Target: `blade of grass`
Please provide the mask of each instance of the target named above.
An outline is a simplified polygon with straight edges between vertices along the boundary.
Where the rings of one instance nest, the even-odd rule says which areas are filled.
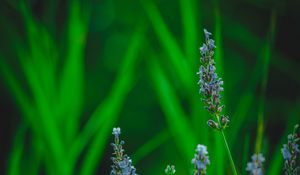
[[[41,28],[36,25],[25,4],[25,2],[21,2],[20,6],[21,12],[24,18],[25,23],[27,30],[28,40],[30,49],[28,54],[27,51],[22,52],[18,52],[18,56],[26,78],[31,89],[34,98],[38,116],[34,119],[40,124],[38,128],[43,140],[51,153],[50,155],[53,162],[53,169],[58,173],[67,175],[69,171],[68,167],[68,163],[64,161],[65,157],[63,157],[64,150],[64,146],[60,137],[59,130],[56,125],[55,116],[51,109],[51,104],[47,96],[48,93],[54,92],[54,89],[49,89],[42,85],[48,85],[43,76],[49,77],[54,76],[54,73],[44,67],[47,67],[47,62],[45,62],[43,58],[43,54],[40,50],[37,34],[39,34]],[[49,87],[55,84],[51,81]],[[42,41],[43,44],[47,41]]]
[[[256,153],[260,153],[261,152],[262,140],[263,140],[264,126],[263,111],[260,111],[258,115],[257,126],[257,134],[255,144],[255,151]],[[262,108],[261,110],[263,110]]]
[[[67,161],[63,160],[65,159],[64,154],[64,146],[62,142],[61,136],[55,122],[54,118],[50,115],[53,114],[50,109],[49,104],[42,89],[41,88],[36,76],[37,72],[35,72],[32,69],[30,62],[21,62],[24,66],[25,71],[24,72],[32,89],[33,94],[39,117],[35,117],[35,119],[39,123],[39,127],[38,128],[42,134],[44,140],[46,144],[49,148],[49,150],[52,154],[50,155],[53,156],[53,162],[59,172],[58,173],[68,174],[69,169],[68,171]],[[59,161],[63,161],[63,163],[61,162]]]
[[[192,92],[193,86],[194,84],[191,78],[194,74],[192,73],[190,68],[187,63],[181,50],[175,39],[172,35],[170,31],[169,31],[158,10],[152,2],[148,1],[140,1],[142,5],[145,10],[157,36],[169,57],[167,57],[172,65],[173,65],[175,71],[179,79],[182,83],[182,84],[187,91],[187,93]]]
[[[199,57],[199,49],[198,51],[199,44],[197,44],[198,39],[197,24],[199,25],[199,18],[197,18],[198,15],[202,15],[202,13],[196,15],[196,2],[193,0],[188,1],[184,0],[179,0],[180,4],[182,19],[184,38],[185,54],[189,63],[189,68],[190,66],[195,73],[198,68],[195,68],[199,65],[197,57]],[[202,125],[206,127],[199,127],[199,124],[206,124],[207,120],[209,117],[205,109],[201,105],[201,95],[189,95],[188,94],[191,108],[192,124],[195,132],[198,138],[202,138],[201,139],[205,145],[209,146],[209,140],[208,142],[209,134],[209,128],[204,125]],[[189,94],[198,94],[199,91],[197,86],[194,82],[193,87],[193,91]],[[189,78],[195,82],[197,82],[196,77],[199,78],[195,75]],[[203,38],[201,34],[200,36],[201,40]],[[202,34],[202,29],[201,32]]]
[[[240,98],[236,109],[237,109],[234,113],[231,119],[231,123],[235,123],[234,124],[230,126],[230,135],[229,140],[230,138],[232,143],[235,140],[238,135],[240,130],[244,125],[244,121],[245,121],[251,107],[254,102],[255,98],[254,99],[256,92],[256,87],[258,86],[259,82],[262,72],[256,70],[261,70],[262,68],[262,59],[258,59],[251,75],[248,80],[248,82],[246,88]]]
[[[25,135],[27,128],[25,125],[21,125],[17,130],[14,141],[12,149],[10,154],[8,166],[8,175],[20,175],[21,173],[21,168],[22,162],[21,164],[22,156],[24,151],[24,147],[23,147],[25,140]]]
[[[58,129],[55,122],[55,118],[50,115],[53,114],[50,109],[49,103],[38,78],[36,70],[34,70],[34,66],[26,52],[21,53],[21,51],[17,53],[23,69],[25,77],[26,77],[30,88],[34,98],[35,103],[34,103],[36,110],[36,114],[32,120],[35,120],[38,124],[36,128],[38,133],[40,133],[48,148],[51,153],[54,168],[53,169],[58,171],[61,173],[68,174],[68,169],[67,162],[59,163],[59,160],[64,160],[63,155],[63,146]]]
[[[167,130],[164,130],[158,133],[158,134],[148,141],[138,149],[135,152],[132,156],[132,158],[133,162],[137,165],[140,160],[141,162],[141,160],[152,152],[168,140],[169,140],[171,135],[170,134]]]
[[[172,35],[160,14],[158,10],[153,3],[149,2],[141,1],[142,5],[146,11],[146,12],[151,23],[157,36],[169,57],[168,58],[173,66],[176,73],[181,83],[187,91],[188,94],[194,94],[198,92],[195,89],[195,84],[196,80],[191,77],[195,77],[195,74],[191,71],[190,67],[184,58],[182,51],[175,39]],[[197,47],[196,45],[192,46],[193,42],[196,42],[195,37],[189,43],[188,39],[190,39],[196,35],[196,28],[191,28],[189,27],[195,24],[192,24],[193,19],[193,12],[189,12],[184,18],[186,41],[186,48],[188,48],[190,53],[195,52],[194,48]],[[189,95],[195,97],[191,99],[191,103],[194,104],[192,107],[194,121],[203,121],[198,118],[205,119],[203,115],[203,110],[195,110],[197,107],[196,102],[199,102],[194,95]],[[181,1],[181,3],[185,3],[184,7],[182,7],[182,12],[188,10],[191,6],[190,2]],[[208,137],[206,130],[201,134],[201,138],[206,142]],[[200,123],[195,122],[195,126]],[[202,116],[196,115],[194,114],[199,114]],[[189,16],[192,19],[188,19]],[[187,32],[192,32],[188,34]]]
[[[15,77],[7,64],[7,63],[4,62],[3,57],[0,56],[0,71],[2,72],[1,75],[4,79],[10,92],[13,96],[14,97],[17,104],[20,108],[22,112],[24,115],[25,121],[31,126],[34,131],[37,131],[38,123],[34,120],[33,115],[33,109],[32,103],[29,99],[29,98],[24,92],[21,85],[20,85],[18,80]]]
[[[28,52],[30,56],[30,59],[32,63],[32,67],[36,72],[40,72],[36,76],[40,85],[44,90],[46,95],[49,102],[54,102],[55,93],[55,80],[54,76],[55,68],[55,60],[57,51],[55,49],[55,45],[53,42],[52,38],[49,34],[44,27],[34,20],[34,18],[30,12],[28,7],[26,6],[25,2],[20,2],[20,11],[24,20],[26,29],[26,36],[28,47]],[[23,57],[18,57],[21,59]]]
[[[245,121],[247,114],[251,106],[254,101],[254,97],[256,92],[256,88],[262,75],[262,71],[256,71],[263,69],[263,59],[258,59],[251,77],[248,80],[247,87],[243,93],[238,103],[237,109],[231,119],[231,123],[235,123],[231,126],[229,139],[235,139],[238,133],[239,129],[243,126],[243,122]],[[265,44],[265,42],[261,41],[258,37],[254,35],[245,28],[237,23],[230,20],[229,18],[223,17],[224,22],[223,23],[224,27],[224,31],[225,35],[229,35],[229,37],[234,39],[238,41],[244,48],[254,53],[261,50]],[[239,32],[239,35],[235,34]],[[260,48],[256,46],[262,46]],[[260,58],[264,58],[261,55]],[[227,24],[230,23],[230,25]]]
[[[196,8],[194,0],[179,0],[180,4],[182,20],[184,35],[184,40],[185,52],[188,60],[190,64],[190,67],[194,67],[196,64],[197,58],[196,60],[198,47],[197,42],[197,24],[200,23],[196,20],[195,9]]]
[[[40,131],[39,133],[38,125],[37,121],[33,119],[36,115],[36,112],[33,107],[29,99],[25,94],[19,83],[15,78],[15,77],[9,69],[7,64],[3,63],[2,59],[0,59],[0,65],[2,73],[12,95],[14,97],[17,104],[21,110],[21,114],[22,113],[25,120],[25,122],[33,132],[35,136],[34,138],[40,138],[42,137]],[[20,167],[21,161],[19,158],[17,158],[21,150],[16,146],[12,148],[18,150],[12,151],[11,156],[13,160],[9,162],[9,166],[11,169],[9,170],[10,174],[16,174],[18,169],[20,170],[21,166]],[[38,169],[38,164],[31,164],[27,166],[30,166],[35,169]],[[22,164],[27,167],[26,164],[28,162],[23,162]],[[21,126],[19,130],[23,130]],[[17,133],[16,136],[17,134],[16,138],[17,140],[18,134]],[[19,144],[19,141],[18,143],[19,145],[23,145],[24,144]]]
[[[145,32],[145,26],[141,25],[134,34],[130,43],[121,68],[118,74],[117,80],[115,82],[113,86],[110,94],[107,99],[96,111],[96,115],[92,115],[90,119],[85,126],[81,134],[78,138],[79,142],[75,142],[74,144],[78,143],[80,145],[74,145],[74,150],[70,158],[75,160],[75,158],[79,155],[83,148],[89,141],[91,136],[95,134],[95,137],[92,142],[84,159],[80,173],[81,175],[85,175],[92,174],[96,169],[98,162],[99,158],[102,156],[105,144],[110,133],[112,128],[116,121],[126,96],[132,87],[133,86],[134,72],[138,57],[139,48],[143,40],[143,36]]]
[[[257,134],[256,143],[256,151],[258,154],[261,150],[261,145],[263,137],[264,119],[264,105],[266,100],[265,97],[266,89],[268,78],[270,61],[271,57],[272,49],[272,47],[274,43],[275,37],[276,17],[276,12],[274,9],[271,14],[270,26],[269,33],[269,40],[266,44],[263,55],[263,61],[262,77],[261,92],[259,102],[258,122]]]
[[[68,24],[67,29],[68,33],[67,40],[67,53],[62,74],[62,78],[60,80],[60,101],[61,107],[63,111],[61,111],[64,116],[65,121],[66,125],[66,129],[67,139],[71,142],[75,136],[78,131],[80,115],[81,115],[83,99],[84,81],[84,53],[87,31],[87,19],[83,18],[82,11],[79,1],[75,0],[70,2],[70,8]]]
[[[32,138],[30,149],[30,153],[29,151],[30,156],[27,160],[29,165],[26,165],[26,168],[29,168],[25,171],[29,174],[35,175],[39,174],[39,170],[41,169],[41,165],[44,158],[43,155],[44,157],[46,151],[44,150],[45,146],[42,141],[40,137],[36,136],[34,132],[31,136]],[[45,163],[47,167],[47,171],[51,172],[48,169],[53,167],[51,166],[52,162],[45,162]]]
[[[246,168],[247,163],[249,158],[250,140],[250,136],[248,133],[245,137],[244,141],[243,154],[241,155],[242,157],[242,166],[241,164],[242,168],[241,171],[243,175],[246,175],[247,174],[245,170]]]
[[[190,126],[190,124],[184,111],[180,105],[179,99],[176,95],[174,90],[171,86],[166,77],[163,71],[155,59],[152,57],[148,62],[148,67],[149,73],[154,83],[154,87],[156,91],[158,98],[160,104],[165,115],[167,123],[178,147],[182,154],[185,158],[185,161],[190,161],[192,155],[196,145],[196,138]]]

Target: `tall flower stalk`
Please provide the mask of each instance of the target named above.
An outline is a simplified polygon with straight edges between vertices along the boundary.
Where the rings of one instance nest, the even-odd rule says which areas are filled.
[[[214,49],[216,48],[214,40],[210,39],[211,33],[204,29],[205,38],[205,42],[201,48],[200,46],[200,54],[201,52],[200,63],[201,63],[198,74],[200,78],[198,83],[200,87],[199,92],[203,97],[202,99],[206,108],[213,118],[208,120],[208,125],[212,128],[221,132],[231,164],[234,174],[237,175],[237,173],[233,159],[224,133],[224,129],[229,125],[229,118],[222,114],[222,110],[225,106],[221,104],[221,96],[220,92],[224,90],[222,86],[223,82],[221,78],[219,78],[216,72],[215,62],[214,57]]]
[[[297,142],[300,140],[298,135],[297,134],[297,130],[299,126],[300,125],[296,125],[294,128],[294,132],[293,133],[288,135],[288,143],[283,145],[283,147],[281,150],[284,160],[284,171],[285,175],[297,175],[299,171],[300,167],[296,165],[297,159],[297,154],[299,154],[300,153],[299,148],[299,146]]]
[[[132,165],[132,161],[129,156],[127,156],[124,152],[122,145],[124,145],[124,141],[120,141],[119,137],[121,133],[121,129],[119,128],[113,128],[112,134],[114,135],[114,143],[111,144],[114,150],[113,157],[111,158],[113,163],[112,168],[110,175],[137,175],[135,167]]]

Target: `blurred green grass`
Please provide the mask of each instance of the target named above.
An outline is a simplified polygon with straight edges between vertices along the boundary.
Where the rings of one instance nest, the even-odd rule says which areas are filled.
[[[205,2],[178,0],[167,11],[168,1],[136,1],[128,4],[119,0],[98,2],[89,2],[74,0],[64,4],[57,1],[46,1],[42,3],[18,1],[6,1],[1,19],[1,35],[8,41],[6,46],[1,45],[0,60],[1,76],[16,105],[14,109],[19,110],[21,119],[11,143],[6,171],[8,175],[29,174],[79,174],[84,175],[109,173],[111,148],[109,148],[111,128],[119,124],[125,133],[136,133],[122,135],[128,146],[128,154],[133,156],[139,174],[161,174],[165,165],[171,163],[177,166],[178,174],[187,174],[192,172],[191,160],[197,143],[207,144],[211,162],[207,174],[231,174],[230,166],[220,134],[207,127],[206,122],[210,117],[204,109],[198,93],[197,77],[196,73],[199,65],[199,48],[202,42],[204,27],[213,32],[217,47],[215,56],[217,71],[225,81],[223,99],[226,106],[225,110],[232,122],[226,132],[233,155],[240,173],[245,173],[245,164],[253,152],[262,151],[267,157],[266,170],[267,174],[280,174],[282,165],[280,148],[288,132],[299,120],[298,95],[295,102],[286,101],[288,107],[281,109],[285,116],[277,121],[273,117],[271,102],[267,95],[270,75],[274,68],[280,71],[299,86],[297,62],[274,48],[279,28],[277,10],[272,4],[268,7],[267,24],[264,31],[259,35],[243,22],[226,12],[224,4],[219,1]],[[269,133],[278,128],[271,128],[278,125],[282,128],[275,141]],[[131,95],[142,81],[147,88],[139,90],[137,96]],[[117,37],[116,47],[106,47],[112,37]],[[135,105],[140,103],[152,105],[136,109]],[[133,105],[129,108],[123,108],[127,104]],[[12,11],[18,17],[11,17]],[[256,8],[261,9],[258,3]],[[249,62],[248,57],[253,57]]]

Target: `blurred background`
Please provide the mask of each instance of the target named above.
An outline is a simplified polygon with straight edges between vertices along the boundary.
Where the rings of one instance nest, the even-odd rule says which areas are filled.
[[[288,0],[232,0],[228,1],[184,0],[138,0],[134,1],[120,0],[67,1],[45,0],[7,0],[0,3],[0,63],[1,135],[0,151],[1,159],[1,174],[17,175],[38,174],[62,175],[76,174],[80,175],[109,174],[113,149],[109,146],[113,139],[111,133],[112,127],[119,126],[122,130],[121,138],[125,141],[124,148],[133,161],[138,173],[147,175],[162,174],[167,164],[176,164],[177,174],[192,174],[193,167],[191,163],[197,143],[205,144],[208,148],[211,164],[208,169],[208,174],[232,174],[228,157],[220,134],[209,128],[206,123],[210,116],[204,109],[198,86],[199,48],[204,41],[204,28],[213,33],[217,48],[215,54],[218,75],[224,79],[223,102],[226,106],[224,112],[231,120],[230,127],[225,131],[239,174],[246,174],[245,167],[253,153],[260,152],[266,157],[265,172],[271,175],[282,173],[283,161],[279,150],[294,126],[300,119],[300,54],[299,50],[300,30],[300,1]]]

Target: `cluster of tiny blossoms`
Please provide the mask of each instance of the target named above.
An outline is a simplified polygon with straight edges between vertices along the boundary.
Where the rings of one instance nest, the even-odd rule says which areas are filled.
[[[299,138],[296,132],[299,125],[297,125],[294,127],[294,131],[293,133],[288,135],[288,143],[283,145],[283,147],[281,150],[284,160],[284,171],[285,175],[297,175],[299,171],[300,168],[296,166],[297,156],[297,155],[300,151],[299,150],[299,146],[297,143],[299,140]]]
[[[196,154],[195,154],[193,159],[192,160],[192,165],[193,163],[195,168],[194,173],[194,175],[205,175],[206,173],[207,165],[211,164],[210,163],[209,157],[208,154],[207,147],[203,145],[199,144],[198,143],[196,150],[195,149]]]
[[[201,63],[198,74],[200,79],[198,83],[200,87],[199,93],[201,93],[203,97],[202,99],[205,105],[205,107],[209,112],[213,116],[217,117],[218,122],[211,120],[208,121],[208,125],[213,128],[218,130],[226,128],[226,127],[229,122],[228,118],[224,116],[219,116],[224,106],[221,103],[221,97],[220,92],[223,91],[223,82],[221,78],[219,78],[216,72],[215,62],[213,57],[214,55],[214,50],[216,47],[213,39],[210,38],[211,33],[204,29],[205,39],[206,41],[200,49],[201,56],[200,59],[200,63]]]
[[[136,175],[136,170],[133,165],[132,167],[132,162],[130,158],[125,153],[124,155],[124,150],[122,147],[123,144],[124,146],[124,141],[120,141],[119,137],[121,133],[121,129],[119,128],[113,128],[112,134],[114,135],[114,143],[111,144],[114,150],[114,154],[113,152],[114,157],[112,157],[112,163],[113,161],[112,169],[110,175]]]
[[[250,172],[249,173],[249,175],[263,175],[263,163],[265,160],[265,159],[262,154],[254,154],[254,156],[253,154],[251,158],[252,160],[252,161],[247,163],[246,171]]]

